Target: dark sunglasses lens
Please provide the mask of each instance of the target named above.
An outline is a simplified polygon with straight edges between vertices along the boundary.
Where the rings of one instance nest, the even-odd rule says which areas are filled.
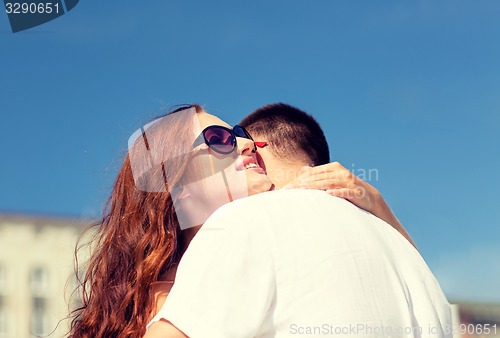
[[[207,143],[214,151],[225,154],[229,153],[233,151],[235,147],[235,139],[232,135],[230,131],[226,130],[226,129],[215,126],[216,127],[209,128],[204,132],[204,136]]]
[[[254,140],[245,128],[238,125],[235,125],[233,129],[234,132],[237,137],[246,138],[252,140]]]

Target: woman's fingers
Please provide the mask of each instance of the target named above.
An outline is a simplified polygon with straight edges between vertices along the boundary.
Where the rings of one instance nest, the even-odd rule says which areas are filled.
[[[355,181],[354,175],[337,162],[336,162],[316,167],[303,167],[299,176],[292,182],[285,187],[288,188],[301,188],[320,189],[324,190],[342,187],[349,187],[355,184],[354,179]]]
[[[355,186],[354,181],[349,178],[339,178],[334,175],[323,174],[313,177],[308,176],[304,177],[300,177],[290,184],[285,187],[288,188],[295,188],[318,189],[323,190],[339,188],[350,188]]]
[[[356,187],[355,189],[347,188],[327,189],[326,192],[331,195],[334,196],[346,199],[350,201],[354,201],[363,199],[365,197],[366,193],[365,189],[364,189],[360,187]],[[356,202],[355,204],[359,206]]]
[[[309,176],[313,176],[322,174],[327,173],[341,173],[345,172],[350,173],[349,171],[338,162],[332,162],[330,163],[314,167],[306,166],[302,167],[301,170],[301,174],[308,174]]]

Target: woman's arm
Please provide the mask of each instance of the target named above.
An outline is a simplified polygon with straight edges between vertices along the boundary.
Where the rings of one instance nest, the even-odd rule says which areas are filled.
[[[169,322],[165,320],[161,320],[151,325],[146,333],[142,338],[186,338],[188,337]]]

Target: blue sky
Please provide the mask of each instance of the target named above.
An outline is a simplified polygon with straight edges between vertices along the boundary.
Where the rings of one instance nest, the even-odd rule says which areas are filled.
[[[433,1],[249,1],[245,2],[125,1],[115,4],[89,0],[80,2],[71,12],[42,26],[12,34],[4,10],[0,14],[0,38],[2,69],[0,80],[0,111],[2,119],[2,145],[0,211],[80,216],[99,215],[126,150],[128,137],[142,124],[174,104],[195,102],[232,124],[260,105],[280,101],[292,104],[314,115],[323,126],[331,147],[331,157],[358,173],[376,168],[379,178],[370,182],[380,190],[411,235],[450,299],[500,302],[500,244],[500,179],[497,173],[500,166],[500,1]]]

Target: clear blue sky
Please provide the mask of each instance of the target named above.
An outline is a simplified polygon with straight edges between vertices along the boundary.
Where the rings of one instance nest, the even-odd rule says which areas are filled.
[[[1,120],[0,211],[88,216],[100,213],[126,149],[128,137],[145,122],[174,104],[198,102],[231,124],[262,104],[281,101],[295,105],[317,117],[330,141],[332,157],[355,171],[377,169],[379,178],[370,182],[381,191],[413,238],[450,299],[500,301],[500,226],[500,2],[496,0],[474,1],[451,0],[435,1],[339,1],[329,0],[299,1],[124,1],[112,3],[92,0],[82,0],[71,12],[44,25],[13,35],[4,10],[0,14],[0,106]]]

